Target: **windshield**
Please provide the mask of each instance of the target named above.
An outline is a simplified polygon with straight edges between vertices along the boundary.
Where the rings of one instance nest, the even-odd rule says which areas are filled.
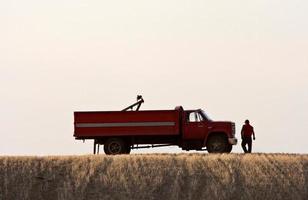
[[[201,112],[204,118],[208,120],[209,121],[214,121],[204,112],[206,111],[201,110]]]

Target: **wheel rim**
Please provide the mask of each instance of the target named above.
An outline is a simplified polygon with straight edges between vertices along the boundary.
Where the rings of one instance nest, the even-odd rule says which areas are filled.
[[[212,152],[223,152],[225,149],[225,147],[224,143],[220,142],[222,141],[217,140],[215,142],[214,140],[211,144],[211,148]]]
[[[113,154],[117,154],[121,152],[121,144],[117,142],[114,142],[110,143],[108,148],[109,152],[111,152]]]

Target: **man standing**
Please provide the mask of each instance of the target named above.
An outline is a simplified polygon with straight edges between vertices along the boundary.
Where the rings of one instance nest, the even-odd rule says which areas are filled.
[[[245,123],[242,128],[241,133],[242,142],[241,144],[243,149],[245,153],[251,153],[252,147],[252,140],[251,136],[253,135],[253,140],[255,140],[255,135],[253,127],[251,126],[249,120],[245,120]],[[248,143],[248,150],[247,150],[246,146]]]

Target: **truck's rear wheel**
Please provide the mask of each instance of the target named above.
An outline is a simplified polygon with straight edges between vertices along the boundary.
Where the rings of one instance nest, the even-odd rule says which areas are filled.
[[[131,150],[131,147],[127,145],[126,152],[124,153],[129,154],[130,154]]]
[[[130,154],[131,150],[131,146],[126,143],[125,145],[124,154]]]
[[[111,138],[107,140],[104,145],[104,150],[105,154],[110,155],[121,154],[126,153],[127,150],[125,144],[123,140],[119,138]]]
[[[207,149],[209,153],[223,153],[227,151],[228,149],[228,142],[225,136],[223,135],[213,135],[212,137],[211,135],[207,142]]]

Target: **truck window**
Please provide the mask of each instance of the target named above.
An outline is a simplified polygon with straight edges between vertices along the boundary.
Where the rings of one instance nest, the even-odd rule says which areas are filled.
[[[202,115],[201,115],[197,112],[193,112],[189,113],[188,123],[189,122],[199,122],[203,121]]]

